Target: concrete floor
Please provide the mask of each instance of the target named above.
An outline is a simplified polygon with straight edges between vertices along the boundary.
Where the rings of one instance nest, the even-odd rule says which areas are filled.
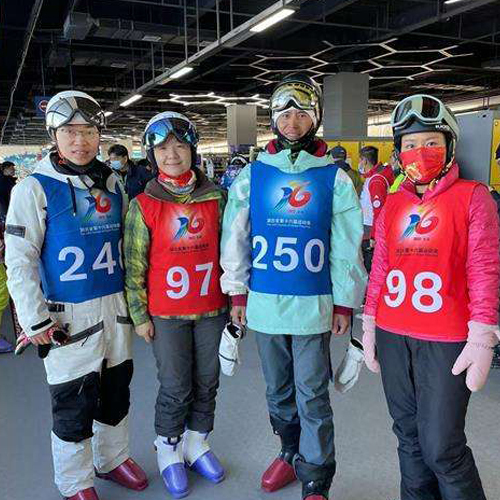
[[[271,432],[266,409],[264,385],[254,340],[250,335],[243,344],[243,366],[234,378],[222,376],[212,446],[227,469],[227,479],[215,487],[195,475],[190,475],[192,488],[190,500],[300,500],[300,487],[297,483],[273,494],[266,494],[259,489],[261,473],[278,452],[278,440]],[[18,358],[11,354],[0,354],[0,500],[54,500],[61,499],[52,481],[52,464],[50,452],[50,435],[51,419],[49,394],[42,363],[36,356],[33,348]],[[399,475],[396,452],[396,442],[392,432],[379,377],[364,369],[357,385],[348,394],[340,395],[331,388],[336,430],[338,470],[330,496],[336,500],[390,500],[398,498]],[[131,447],[133,456],[145,469],[150,479],[150,485],[143,493],[130,492],[116,485],[97,479],[95,485],[102,500],[157,500],[170,499],[156,470],[156,460],[152,444],[154,439],[153,416],[157,386],[154,359],[149,347],[137,337],[135,344],[135,372],[132,388],[131,429]],[[472,397],[468,419],[468,438],[476,458],[488,499],[497,500],[500,496],[500,477],[498,463],[500,452],[499,426],[500,404],[500,369],[492,372],[485,389]],[[338,366],[348,338],[332,340],[333,366]],[[10,321],[5,315],[2,333],[12,340]],[[360,324],[358,320],[356,326],[359,335]]]

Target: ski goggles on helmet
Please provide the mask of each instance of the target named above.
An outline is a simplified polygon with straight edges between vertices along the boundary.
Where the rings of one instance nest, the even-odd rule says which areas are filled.
[[[89,125],[93,125],[100,129],[104,128],[105,124],[105,117],[101,107],[93,101],[82,97],[66,97],[59,100],[50,107],[46,113],[46,125],[48,129],[56,129],[69,123],[78,112],[83,117]]]
[[[294,104],[298,109],[305,110],[315,110],[319,105],[319,98],[314,88],[301,82],[289,82],[277,88],[271,97],[270,108],[272,112],[283,111]]]
[[[198,145],[199,137],[195,128],[190,122],[181,118],[173,117],[171,118],[164,118],[153,123],[146,129],[143,138],[143,145],[147,151],[148,150],[160,145],[167,140],[168,136],[172,134],[181,142],[186,143],[194,147]]]
[[[414,95],[406,98],[399,103],[394,110],[391,117],[391,125],[394,130],[402,127],[412,118],[423,124],[433,125],[437,125],[441,124],[446,127],[458,137],[458,129],[455,118],[446,106],[439,100],[431,96],[425,95]]]

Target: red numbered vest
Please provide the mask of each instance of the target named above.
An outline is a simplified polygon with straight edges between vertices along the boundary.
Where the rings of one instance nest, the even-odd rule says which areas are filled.
[[[400,191],[388,197],[385,217],[386,239],[388,254],[388,274],[379,299],[376,321],[378,326],[385,330],[421,339],[453,342],[466,340],[468,331],[467,324],[469,318],[466,270],[470,201],[477,182],[458,180],[445,191],[422,203]]]
[[[189,204],[181,204],[157,200],[143,193],[137,197],[146,224],[151,234],[147,284],[149,313],[154,316],[176,316],[204,314],[227,306],[227,297],[221,292],[220,283],[221,270],[219,263],[219,209],[217,200],[212,200]]]

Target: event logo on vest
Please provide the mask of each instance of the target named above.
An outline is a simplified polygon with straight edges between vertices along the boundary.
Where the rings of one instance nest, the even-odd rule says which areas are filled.
[[[112,208],[112,204],[111,199],[101,192],[99,190],[93,189],[90,196],[86,196],[85,198],[88,202],[88,208],[87,212],[83,218],[84,222],[89,222],[92,218],[92,217],[96,212],[99,214],[105,214],[109,212]]]
[[[328,262],[330,250],[330,231],[334,183],[338,167],[332,165],[309,169],[300,173],[288,173],[272,166],[257,162],[252,165],[250,211],[252,238],[252,266],[250,289],[255,292],[289,295],[310,295],[331,294],[331,283]]]
[[[291,181],[288,186],[284,187],[280,187],[283,192],[281,200],[275,205],[275,210],[279,211],[284,210],[287,205],[293,208],[299,208],[305,206],[311,199],[312,194],[308,191],[302,191],[305,187],[309,185],[309,182],[303,182]]]
[[[195,213],[178,216],[177,220],[179,223],[179,227],[174,237],[174,241],[177,241],[183,238],[188,234],[192,234],[192,235],[200,233],[203,230],[205,223],[204,219],[201,217],[196,217]]]
[[[419,207],[416,213],[412,213],[408,216],[410,221],[403,233],[401,239],[405,239],[411,237],[415,233],[418,235],[426,235],[433,231],[437,226],[439,222],[439,218],[435,215],[431,215],[435,207],[428,209],[424,207]]]
[[[82,235],[85,233],[106,232],[119,229],[121,218],[121,202],[116,203],[117,195],[94,188],[90,190],[75,189],[75,193],[76,213],[80,219]]]
[[[377,325],[390,332],[410,335],[425,340],[462,341],[467,338],[467,323],[469,319],[466,264],[468,239],[469,207],[475,183],[459,180],[448,189],[427,203],[402,192],[390,195],[386,203],[385,229],[388,252],[388,274],[379,300],[377,312]]]

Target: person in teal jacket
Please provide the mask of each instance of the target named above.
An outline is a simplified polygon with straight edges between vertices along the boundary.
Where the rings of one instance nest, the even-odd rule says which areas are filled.
[[[266,393],[272,429],[281,439],[282,451],[262,476],[262,488],[267,491],[276,491],[298,477],[302,483],[302,499],[326,500],[336,468],[333,419],[328,389],[331,370],[329,345],[331,333],[342,335],[349,329],[351,312],[363,302],[366,280],[360,249],[363,230],[361,210],[357,194],[349,177],[341,168],[331,164],[326,143],[314,137],[322,119],[322,96],[320,87],[307,76],[297,74],[286,77],[273,91],[270,107],[273,131],[277,136],[251,165],[244,168],[231,187],[224,217],[221,247],[222,290],[232,297],[231,315],[233,322],[245,325],[255,334],[267,387]]]

